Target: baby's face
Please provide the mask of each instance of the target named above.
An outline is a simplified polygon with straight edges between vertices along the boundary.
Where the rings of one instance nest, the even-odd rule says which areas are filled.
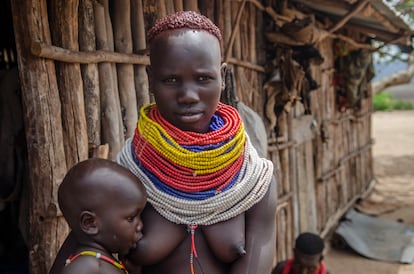
[[[208,131],[212,116],[216,110],[223,87],[224,71],[224,66],[221,66],[221,61],[220,44],[216,37],[205,31],[198,31],[186,29],[180,30],[168,31],[159,35],[151,44],[151,66],[148,70],[151,91],[154,93],[154,97],[162,116],[172,124],[182,130],[203,133]]]
[[[116,193],[106,201],[102,201],[103,205],[105,205],[105,209],[99,212],[98,221],[100,224],[100,228],[99,237],[102,245],[107,249],[113,253],[117,253],[121,255],[126,255],[130,249],[135,248],[137,243],[143,236],[142,232],[143,226],[141,215],[146,203],[146,197],[142,190],[137,187],[132,187],[120,194]]]

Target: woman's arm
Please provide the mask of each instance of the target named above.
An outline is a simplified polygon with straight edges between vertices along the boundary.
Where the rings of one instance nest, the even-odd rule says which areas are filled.
[[[72,254],[74,254],[77,249],[78,245],[77,241],[76,240],[72,231],[71,231],[60,248],[55,258],[55,260],[49,273],[50,274],[57,274],[61,273],[64,266],[68,257]]]

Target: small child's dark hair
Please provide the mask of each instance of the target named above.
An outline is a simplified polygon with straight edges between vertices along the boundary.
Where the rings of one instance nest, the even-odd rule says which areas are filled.
[[[307,232],[300,234],[297,238],[295,244],[295,248],[304,254],[309,255],[314,255],[322,253],[322,252],[324,248],[324,242],[322,238],[316,234],[310,233],[311,232]]]
[[[157,36],[164,31],[182,29],[186,28],[196,30],[203,30],[208,32],[216,37],[221,44],[222,36],[220,30],[209,18],[194,11],[181,11],[176,13],[171,14],[156,21],[155,25],[148,31],[147,37],[149,44]]]

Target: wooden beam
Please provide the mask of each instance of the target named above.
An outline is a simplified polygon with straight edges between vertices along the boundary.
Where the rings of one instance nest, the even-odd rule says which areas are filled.
[[[243,67],[254,70],[258,72],[265,73],[265,68],[262,66],[248,62],[236,59],[237,58],[229,58],[229,60],[227,60],[227,63],[232,64]]]
[[[134,64],[149,65],[150,61],[148,56],[132,54],[120,53],[102,50],[98,50],[94,52],[87,52],[75,51],[62,48],[35,41],[31,45],[31,53],[35,56],[54,60],[63,62],[72,63],[78,63],[82,64],[97,63],[107,62],[112,63],[121,63]]]
[[[355,48],[360,49],[375,50],[375,48],[369,44],[361,43],[356,42],[356,41],[351,38],[344,35],[334,34],[332,34],[328,37],[339,39],[344,41],[349,44]]]
[[[366,26],[364,26],[353,24],[347,24],[347,26],[346,27],[350,29],[368,35],[369,37],[371,33],[371,36],[375,36],[375,39],[378,40],[382,41],[386,41],[386,42],[395,40],[399,38],[401,38],[401,39],[405,36],[407,37],[407,43],[409,40],[409,35],[406,35],[403,33],[391,33],[391,32]]]
[[[346,15],[329,30],[329,33],[333,33],[339,29],[347,23],[352,17],[363,9],[369,2],[369,0],[364,0],[362,1],[357,3]]]

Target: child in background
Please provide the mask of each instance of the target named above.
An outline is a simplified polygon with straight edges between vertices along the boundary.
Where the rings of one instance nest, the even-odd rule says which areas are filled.
[[[311,274],[329,274],[323,262],[323,251],[325,246],[323,239],[319,235],[312,233],[308,232],[304,232],[297,237],[295,242],[295,246],[293,250],[294,254],[293,258],[289,259],[290,260],[279,262],[271,274],[304,274],[302,273]]]

